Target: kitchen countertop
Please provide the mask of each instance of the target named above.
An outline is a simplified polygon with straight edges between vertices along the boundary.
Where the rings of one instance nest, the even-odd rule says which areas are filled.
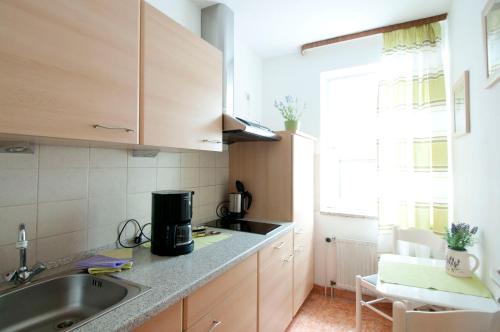
[[[228,230],[220,230],[233,235],[229,238],[200,249],[189,254],[175,257],[163,257],[152,255],[149,249],[139,247],[134,250],[134,266],[131,270],[119,273],[118,277],[151,287],[151,290],[107,313],[74,330],[75,331],[129,331],[141,325],[153,316],[171,305],[176,303],[258,251],[294,227],[290,221],[289,223],[277,223],[282,225],[266,235],[262,235]]]

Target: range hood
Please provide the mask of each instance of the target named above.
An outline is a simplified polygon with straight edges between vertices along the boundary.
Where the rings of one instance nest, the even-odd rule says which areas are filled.
[[[201,16],[201,34],[202,38],[223,52],[223,139],[224,143],[232,143],[240,141],[275,141],[280,140],[280,136],[269,129],[253,122],[234,116],[234,112],[233,108],[234,102],[234,15],[230,8],[223,4],[219,3],[202,9]]]

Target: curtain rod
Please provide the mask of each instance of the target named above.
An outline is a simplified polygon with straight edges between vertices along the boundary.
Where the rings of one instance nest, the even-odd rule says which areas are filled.
[[[429,17],[410,21],[376,28],[354,33],[331,38],[326,39],[305,44],[301,46],[301,54],[304,54],[306,50],[320,47],[336,43],[359,38],[376,34],[394,31],[396,30],[408,28],[416,26],[438,22],[447,19],[447,13]]]

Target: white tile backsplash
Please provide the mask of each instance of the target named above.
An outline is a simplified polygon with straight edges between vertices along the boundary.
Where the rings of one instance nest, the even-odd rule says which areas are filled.
[[[55,202],[39,203],[38,208],[38,217],[37,232],[38,238],[42,238],[67,233],[82,230],[87,228],[87,219],[88,199],[82,199],[81,200],[59,201]]]
[[[91,168],[89,174],[89,196],[118,195],[122,195],[126,191],[127,185],[127,168]]]
[[[37,260],[42,261],[48,261],[64,257],[73,255],[86,250],[87,248],[87,230],[80,231],[44,238],[39,238],[37,241]]]
[[[158,162],[157,166],[160,167],[181,167],[181,153],[173,152],[160,152],[158,155]]]
[[[212,152],[203,151],[201,152],[200,153],[200,157],[199,166],[202,167],[212,167],[212,168],[216,166],[216,154],[215,154]]]
[[[156,190],[174,190],[180,188],[181,178],[181,168],[157,168],[157,185]]]
[[[51,169],[56,168],[88,168],[89,164],[89,148],[85,147],[51,146],[53,145],[41,145],[39,153],[39,167],[44,169],[49,168]]]
[[[40,168],[39,172],[38,195],[38,202],[45,202],[76,199],[87,198],[88,188],[88,177],[89,173],[88,168],[68,168],[44,169]]]
[[[141,193],[131,194],[127,195],[126,210],[126,219],[135,219],[142,224],[146,223],[151,222],[151,192],[147,193]]]
[[[199,167],[200,163],[200,156],[199,152],[187,152],[185,153],[181,153],[181,167]]]
[[[126,196],[124,192],[116,196],[92,196],[89,198],[88,225],[89,228],[93,228],[111,225],[117,225],[121,222],[126,219]]]
[[[24,206],[17,206],[0,208],[0,246],[8,244],[12,244],[16,242],[18,236],[19,224],[24,223],[26,227],[27,236],[29,240],[36,238],[36,230],[37,226],[36,221],[36,205],[28,205]]]
[[[135,193],[150,192],[156,190],[156,176],[157,168],[128,168],[127,183],[127,193]]]
[[[0,207],[5,206],[24,205],[36,203],[37,197],[37,181],[38,169],[0,169]]]
[[[15,247],[19,223],[25,223],[30,246],[28,252],[30,265],[37,261],[48,261],[112,243],[116,240],[118,226],[127,219],[133,218],[144,224],[151,221],[151,192],[156,190],[177,189],[183,188],[195,191],[193,223],[198,223],[215,218],[215,209],[218,203],[227,197],[228,159],[227,150],[221,153],[200,151],[178,152],[161,152],[155,158],[133,157],[132,152],[125,149],[61,146],[35,145],[35,154],[0,154],[0,273],[17,267],[19,263],[19,252]],[[131,236],[133,226],[124,233]]]
[[[184,188],[191,188],[198,187],[199,185],[199,168],[181,168],[181,187]]]
[[[127,167],[127,163],[128,157],[127,150],[118,149],[102,148],[90,148],[90,167],[98,168],[101,167],[116,167],[120,168],[123,167]]]
[[[203,186],[214,185],[216,184],[216,169],[215,167],[211,167],[209,168],[200,168],[199,182],[199,186]]]

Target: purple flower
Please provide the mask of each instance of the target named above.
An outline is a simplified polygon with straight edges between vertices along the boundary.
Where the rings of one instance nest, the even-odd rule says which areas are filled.
[[[472,234],[476,234],[478,230],[478,227],[476,226],[472,228],[470,232]]]

